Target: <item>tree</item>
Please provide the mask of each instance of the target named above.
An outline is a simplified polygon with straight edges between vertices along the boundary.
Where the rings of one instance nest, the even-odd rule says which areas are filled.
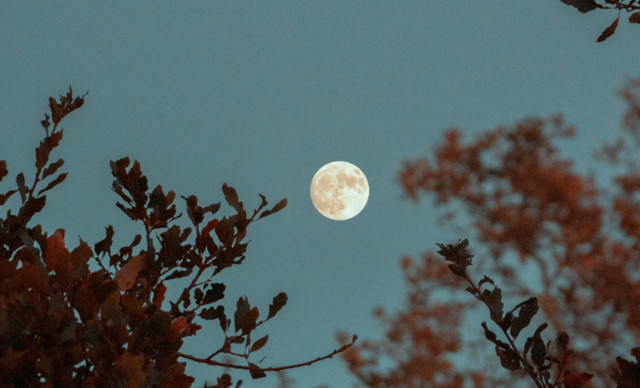
[[[586,13],[598,9],[606,10],[610,9],[614,9],[618,11],[617,16],[609,26],[603,30],[597,39],[597,42],[602,42],[614,34],[617,28],[621,13],[623,11],[630,14],[628,18],[629,23],[636,24],[640,24],[640,2],[636,0],[561,0],[562,2],[575,8],[582,13]]]
[[[604,145],[593,154],[600,162],[609,162],[615,173],[613,188],[598,187],[594,178],[576,172],[571,161],[561,157],[556,140],[573,137],[575,130],[558,115],[545,119],[529,119],[478,134],[469,144],[463,143],[461,131],[456,128],[446,131],[443,142],[435,148],[435,160],[422,159],[405,162],[397,177],[406,196],[416,202],[423,193],[433,195],[437,206],[456,203],[440,220],[451,222],[484,252],[475,271],[489,273],[477,283],[466,271],[471,261],[467,239],[457,244],[439,244],[441,254],[450,264],[448,268],[433,252],[426,253],[419,261],[405,256],[401,261],[408,288],[408,304],[404,310],[390,315],[380,308],[373,312],[387,328],[383,340],[366,340],[342,354],[350,371],[368,387],[458,387],[463,385],[479,387],[532,385],[500,370],[498,363],[519,377],[533,378],[538,387],[609,387],[615,381],[618,387],[640,387],[640,233],[640,170],[634,158],[640,145],[640,80],[633,80],[621,93],[628,107],[623,122],[623,131],[617,141]],[[499,359],[487,357],[483,336],[492,342]],[[481,305],[488,306],[493,326],[478,323],[487,319]],[[531,322],[539,327],[527,338],[523,335]],[[637,362],[628,361],[619,356],[630,352]],[[482,303],[476,306],[467,291]],[[555,338],[555,348],[546,342]]]
[[[231,319],[220,302],[224,297],[225,284],[213,282],[214,277],[223,270],[242,263],[248,243],[243,242],[250,224],[283,209],[287,203],[285,198],[267,210],[268,203],[264,195],[257,209],[248,214],[233,187],[224,183],[222,190],[225,200],[236,212],[232,215],[213,219],[220,207],[220,202],[201,207],[195,195],[183,197],[192,227],[182,228],[170,222],[177,220],[174,191],[165,192],[160,184],[151,191],[139,163],[125,158],[109,163],[114,180],[112,189],[123,201],[115,204],[132,220],[143,223],[146,234],[133,236],[131,244],[112,250],[114,227],[107,225],[105,238],[91,247],[81,239],[74,249],[67,249],[64,230],[59,229],[49,235],[43,231],[41,225],[29,226],[31,218],[45,207],[46,192],[63,182],[68,173],[56,174],[65,161],[50,162],[51,152],[61,143],[63,131],[59,124],[64,117],[82,106],[86,95],[74,97],[71,89],[57,100],[49,98],[50,113],[41,123],[46,135],[36,149],[35,174],[31,185],[27,185],[24,173],[16,174],[16,187],[0,195],[0,207],[17,192],[21,202],[17,215],[8,210],[5,218],[0,218],[0,387],[49,387],[68,386],[91,387],[190,387],[194,379],[184,373],[185,365],[179,358],[221,367],[247,370],[253,379],[263,377],[265,373],[308,365],[339,353],[351,346],[355,340],[327,355],[300,364],[274,367],[261,367],[249,356],[265,347],[269,335],[257,337],[256,329],[275,316],[287,301],[287,295],[282,292],[275,296],[265,316],[244,297],[239,298]],[[203,325],[217,322],[222,332],[220,348],[203,358],[180,352],[184,337],[196,335]],[[191,277],[191,281],[168,311],[162,309],[168,280]],[[214,387],[229,387],[233,384],[229,374],[221,374]],[[223,355],[243,360],[244,365],[216,360]],[[0,181],[9,174],[6,161],[0,161]],[[99,269],[92,271],[87,263],[94,260]],[[144,241],[146,246],[134,254],[134,248]],[[195,228],[194,244],[186,243]],[[36,191],[37,185],[48,180],[47,186]]]

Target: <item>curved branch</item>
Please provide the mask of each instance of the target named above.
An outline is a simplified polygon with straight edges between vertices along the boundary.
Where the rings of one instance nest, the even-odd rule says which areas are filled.
[[[296,368],[304,366],[308,366],[325,359],[331,358],[335,355],[344,351],[353,345],[354,345],[358,337],[355,334],[351,342],[337,349],[335,349],[329,354],[306,362],[278,367],[259,368],[264,372],[275,371],[279,371]],[[178,352],[178,356],[187,359],[201,363],[216,366],[238,369],[243,369],[248,370],[255,369],[248,366],[225,363],[213,360],[200,358]]]

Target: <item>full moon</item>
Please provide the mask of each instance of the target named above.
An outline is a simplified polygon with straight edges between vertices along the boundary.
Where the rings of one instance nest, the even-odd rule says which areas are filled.
[[[324,216],[333,220],[346,220],[355,216],[361,212],[367,203],[369,195],[369,187],[368,182],[363,172],[356,166],[350,163],[342,161],[336,161],[327,164],[320,168],[315,174],[312,180],[310,190],[311,199],[316,209]]]

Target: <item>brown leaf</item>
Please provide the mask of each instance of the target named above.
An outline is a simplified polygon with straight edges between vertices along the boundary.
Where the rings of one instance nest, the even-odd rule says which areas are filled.
[[[45,263],[48,272],[54,270],[59,257],[66,251],[64,239],[64,229],[57,229],[51,236],[47,238],[47,246],[45,256]]]
[[[629,23],[638,24],[640,24],[640,12],[635,12],[629,16]]]
[[[127,262],[117,273],[115,277],[115,281],[117,282],[119,292],[120,291],[126,291],[130,289],[134,285],[139,272],[144,269],[145,263],[145,259],[144,255],[139,255],[130,258]]]
[[[597,42],[601,42],[605,40],[611,36],[615,31],[617,27],[619,19],[619,15],[611,25],[606,28],[597,39]]]
[[[160,307],[164,299],[164,296],[166,291],[166,287],[163,283],[159,283],[156,287],[154,291],[153,302],[153,304]]]
[[[39,196],[40,195],[44,192],[49,190],[57,185],[63,181],[67,177],[68,173],[67,174],[66,172],[59,175],[53,180],[43,189],[39,191],[37,195]]]
[[[172,322],[169,329],[170,331],[170,338],[174,340],[179,338],[186,328],[188,323],[186,317],[180,317]]]
[[[268,339],[268,335],[265,335],[265,336],[261,338],[252,344],[251,349],[250,347],[250,352],[252,352],[256,351],[260,349],[267,343]]]

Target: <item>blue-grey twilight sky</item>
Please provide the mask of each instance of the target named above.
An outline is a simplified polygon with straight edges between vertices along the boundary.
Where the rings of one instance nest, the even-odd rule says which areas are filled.
[[[579,169],[590,166],[587,149],[615,136],[624,107],[617,93],[628,78],[640,76],[639,28],[622,21],[615,36],[598,45],[594,40],[615,16],[615,12],[594,12],[584,15],[556,0],[525,1],[324,1],[154,1],[89,3],[78,1],[4,1],[0,15],[0,159],[7,160],[10,174],[0,188],[4,193],[20,170],[33,178],[33,150],[43,133],[38,123],[46,109],[46,97],[65,92],[70,83],[78,94],[90,89],[85,106],[64,121],[65,139],[52,158],[64,157],[68,179],[49,195],[46,210],[34,219],[49,231],[66,228],[68,245],[77,245],[77,235],[92,244],[103,238],[106,224],[115,226],[117,247],[130,242],[133,234],[144,231],[116,208],[108,162],[126,156],[139,160],[151,183],[185,196],[196,194],[204,204],[222,201],[221,185],[225,182],[235,187],[248,209],[258,205],[260,192],[273,204],[285,196],[290,201],[286,209],[251,226],[246,263],[219,276],[228,286],[224,303],[231,312],[238,297],[244,295],[263,312],[278,291],[289,293],[289,303],[262,332],[270,335],[269,343],[258,355],[267,355],[264,366],[298,363],[327,353],[336,347],[335,332],[342,329],[368,339],[380,336],[380,329],[370,312],[378,304],[390,310],[402,307],[405,289],[397,260],[405,254],[415,255],[462,236],[433,222],[437,212],[429,199],[416,205],[404,200],[394,177],[405,159],[427,156],[445,129],[457,125],[467,133],[487,129],[528,116],[544,116],[559,112],[578,127],[577,140],[564,144],[569,156],[577,158]],[[362,168],[371,186],[369,202],[361,214],[346,222],[331,221],[319,215],[310,202],[309,183],[317,168],[333,160],[346,160]],[[354,381],[337,358],[289,372],[301,388],[327,383],[334,387],[346,387]],[[184,351],[203,357],[221,344],[219,325],[205,326],[197,338],[186,342]],[[220,370],[188,363],[187,371],[200,384],[217,376]],[[247,388],[275,386],[275,377],[252,382],[246,373],[236,372]],[[177,199],[178,208],[184,211],[184,201]]]

